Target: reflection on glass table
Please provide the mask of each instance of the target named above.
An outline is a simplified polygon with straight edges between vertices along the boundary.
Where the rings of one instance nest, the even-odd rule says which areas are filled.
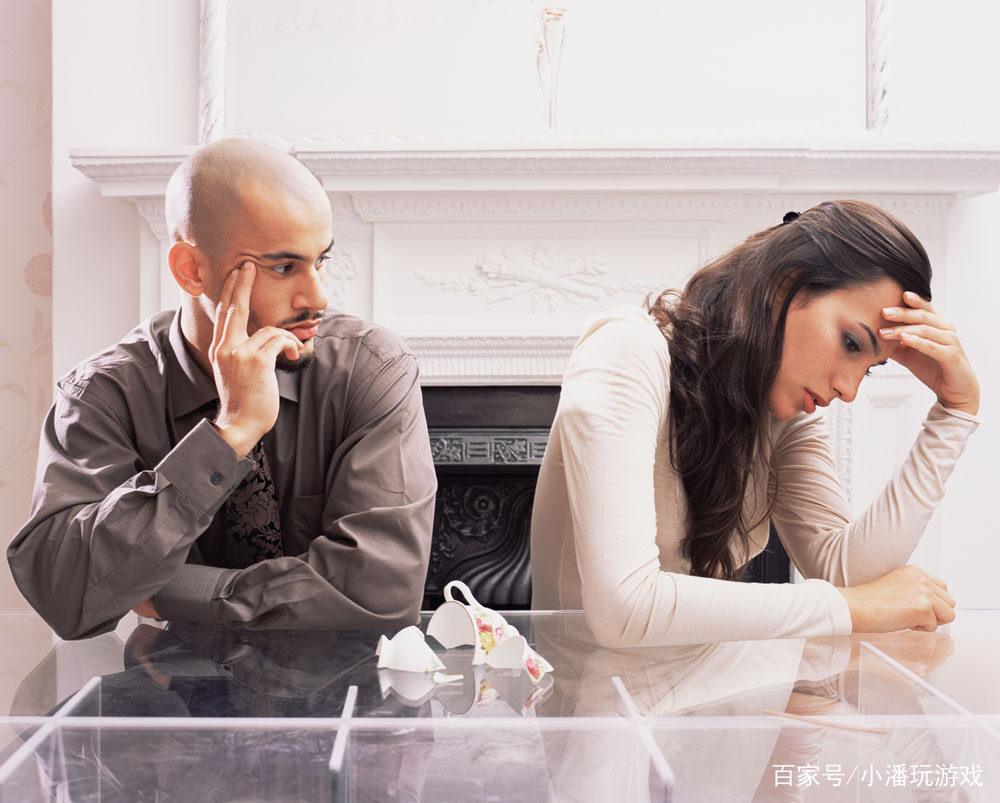
[[[603,800],[662,800],[668,795],[660,781],[649,777],[653,744],[628,720],[592,720],[496,721],[488,726],[479,720],[455,719],[441,720],[421,719],[402,724],[391,720],[354,721],[349,727],[335,721],[246,723],[242,727],[216,720],[197,724],[122,722],[97,727],[69,722],[50,730],[27,757],[9,763],[10,771],[0,787],[0,800],[50,800],[118,802],[146,800],[221,801],[328,801]],[[617,767],[618,782],[628,784],[628,793],[604,798],[591,795],[590,768],[576,762],[573,752],[588,744],[605,747],[610,740],[629,749],[629,765]],[[344,747],[335,767],[330,764],[342,734]]]
[[[914,673],[949,700],[974,714],[1000,715],[1000,612],[983,610],[960,611],[957,620],[941,632],[933,634],[923,634],[906,631],[865,637],[866,642],[907,671]]]
[[[104,643],[99,646],[107,670],[100,675],[96,706],[103,717],[339,717],[349,688],[356,687],[356,716],[382,717],[445,716],[520,716],[541,714],[541,704],[551,693],[556,673],[535,684],[525,672],[493,669],[483,664],[474,665],[471,648],[444,649],[434,644],[448,674],[462,677],[460,682],[436,686],[425,675],[377,668],[376,648],[379,632],[314,633],[279,631],[242,631],[219,627],[175,624],[162,628],[144,624],[136,628],[115,656]],[[62,642],[20,683],[10,713],[22,716],[49,716],[90,677],[80,676],[63,691],[62,700],[52,696],[52,676],[66,676],[74,665],[97,667],[88,642]],[[531,641],[536,623],[545,616],[514,615],[510,618]],[[572,675],[572,659],[559,674]]]
[[[963,635],[904,633],[875,638],[788,640],[656,648],[604,649],[595,644],[579,612],[508,613],[507,618],[554,667],[537,686],[521,672],[472,664],[472,648],[444,649],[428,640],[458,682],[436,686],[425,677],[377,669],[377,633],[250,632],[199,626],[136,627],[124,644],[110,639],[60,643],[19,682],[10,713],[35,719],[7,719],[17,736],[0,756],[0,800],[594,800],[1000,800],[1000,734],[993,719],[976,716],[934,682],[953,667],[972,665],[980,645]],[[969,673],[969,683],[989,694],[992,679]]]

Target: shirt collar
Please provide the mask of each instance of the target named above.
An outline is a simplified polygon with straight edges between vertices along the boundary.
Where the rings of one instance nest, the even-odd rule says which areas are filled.
[[[180,325],[182,311],[178,308],[169,326],[168,340],[171,353],[167,360],[167,367],[173,415],[178,418],[217,400],[218,396],[213,380],[204,374],[190,355]]]
[[[278,371],[277,374],[279,396],[290,401],[298,402],[298,392],[300,380],[299,376],[296,372]]]
[[[178,418],[217,400],[218,396],[213,379],[205,375],[189,353],[181,328],[181,318],[182,310],[178,308],[170,324],[168,335],[169,346],[173,356],[167,360],[167,369],[170,380],[169,384],[173,414]],[[294,374],[278,370],[277,377],[280,397],[292,401],[298,402],[298,378]]]

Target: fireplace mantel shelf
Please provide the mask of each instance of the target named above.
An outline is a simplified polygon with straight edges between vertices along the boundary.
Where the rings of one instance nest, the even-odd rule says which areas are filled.
[[[711,147],[688,145],[610,144],[533,142],[491,147],[468,144],[448,147],[400,143],[345,146],[294,145],[288,149],[316,173],[330,192],[510,192],[576,192],[847,193],[940,194],[960,196],[996,191],[1000,183],[1000,148],[895,145],[878,141],[821,147],[797,147],[789,144]],[[170,174],[194,146],[144,149],[78,149],[71,152],[72,165],[97,183],[105,196],[127,199],[162,196]]]

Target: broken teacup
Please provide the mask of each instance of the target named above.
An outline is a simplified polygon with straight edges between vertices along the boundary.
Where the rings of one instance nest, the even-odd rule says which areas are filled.
[[[435,611],[428,625],[427,635],[434,637],[446,649],[471,644],[474,649],[473,665],[486,664],[494,668],[525,669],[535,684],[548,672],[554,671],[552,666],[528,644],[525,638],[497,612],[480,604],[466,584],[460,581],[452,581],[445,586],[444,593],[446,601]],[[453,590],[460,591],[467,601],[466,605],[453,598]]]

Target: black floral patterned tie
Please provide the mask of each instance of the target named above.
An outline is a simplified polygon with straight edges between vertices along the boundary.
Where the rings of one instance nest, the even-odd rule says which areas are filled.
[[[247,455],[256,462],[256,466],[235,489],[224,506],[225,531],[224,542],[227,566],[231,568],[244,568],[260,561],[284,555],[278,503],[267,457],[260,440]]]

